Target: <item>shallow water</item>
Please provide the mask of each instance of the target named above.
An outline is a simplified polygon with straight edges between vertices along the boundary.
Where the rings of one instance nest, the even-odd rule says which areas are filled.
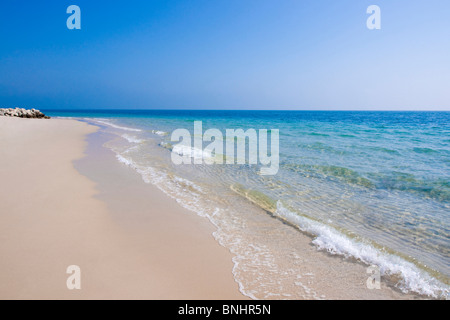
[[[262,210],[312,236],[312,242],[316,249],[378,265],[386,278],[395,279],[395,284],[400,290],[444,298],[448,295],[450,268],[450,112],[345,112],[145,111],[135,112],[103,111],[99,112],[47,112],[53,116],[69,116],[92,121],[117,137],[105,145],[116,152],[118,160],[132,167],[140,173],[145,181],[156,185],[184,206],[210,219],[217,226],[216,239],[236,253],[235,275],[247,295],[257,297],[286,294],[286,298],[293,296],[291,285],[294,275],[279,267],[281,258],[274,251],[287,244],[282,233],[278,234],[272,229],[278,226],[269,219],[257,218]],[[170,160],[170,132],[182,127],[193,132],[193,121],[203,121],[203,130],[216,128],[225,133],[225,129],[280,129],[280,168],[276,176],[258,175],[259,165],[174,165]],[[256,234],[266,234],[274,245],[263,244]],[[256,280],[266,284],[265,291],[249,283]],[[278,275],[277,283],[271,283],[269,273],[274,277],[283,270],[285,277]]]

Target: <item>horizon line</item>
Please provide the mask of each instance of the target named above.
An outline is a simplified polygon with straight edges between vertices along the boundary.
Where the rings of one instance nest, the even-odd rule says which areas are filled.
[[[450,112],[450,110],[430,109],[393,109],[389,110],[385,109],[210,109],[194,108],[190,109],[186,108],[171,108],[167,109],[161,108],[137,108],[133,109],[129,108],[48,108],[42,107],[41,110],[52,111],[250,111],[248,112],[261,111],[273,112],[284,111],[298,112],[307,111],[334,112]]]

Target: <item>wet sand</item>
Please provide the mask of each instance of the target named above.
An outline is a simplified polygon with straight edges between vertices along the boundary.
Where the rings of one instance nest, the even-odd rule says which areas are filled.
[[[184,209],[153,186],[144,184],[138,175],[114,161],[114,157],[105,149],[99,148],[95,141],[89,144],[88,157],[84,158],[84,151],[87,147],[86,136],[96,131],[96,127],[78,121],[57,119],[43,120],[6,118],[0,119],[0,252],[0,299],[244,299],[232,274],[231,254],[217,243],[212,236],[213,228],[208,221],[196,216]],[[81,267],[81,290],[68,290],[66,283],[68,276],[66,270],[71,264]],[[93,150],[99,150],[95,156]]]

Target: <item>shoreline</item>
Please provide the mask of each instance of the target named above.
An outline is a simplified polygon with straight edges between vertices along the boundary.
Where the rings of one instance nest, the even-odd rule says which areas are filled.
[[[147,167],[130,159],[129,150],[145,148],[146,143],[153,145],[155,141],[150,137],[130,137],[127,132],[134,131],[134,127],[105,123],[101,120],[100,130],[96,135],[103,134],[108,135],[96,149],[103,147],[115,153],[114,161],[130,171],[140,180],[144,180],[147,185],[156,187],[189,211],[190,215],[198,215],[209,220],[216,228],[214,235],[218,242],[233,254],[233,275],[243,293],[255,299],[421,299],[426,298],[412,294],[405,294],[393,286],[393,283],[381,281],[381,290],[369,290],[366,285],[368,265],[355,260],[327,253],[313,246],[311,237],[280,219],[276,219],[244,197],[236,199],[240,204],[241,217],[234,221],[224,215],[224,211],[218,207],[211,213],[211,207],[205,208],[200,207],[204,202],[197,198],[200,194],[187,193],[172,184],[181,181],[185,187],[192,186],[197,191],[198,185],[175,174],[167,173],[165,164],[161,162],[162,167],[151,165]],[[147,155],[159,150],[146,148]],[[85,117],[84,121],[98,125],[97,121],[91,121]],[[190,202],[196,198],[194,207]]]
[[[313,246],[311,237],[281,219],[276,219],[244,197],[239,198],[243,220],[230,228],[223,215],[211,216],[184,204],[183,199],[143,176],[141,170],[121,162],[118,151],[110,147],[112,143],[126,144],[123,134],[86,119],[64,119],[40,120],[0,118],[0,175],[6,183],[0,183],[0,193],[13,196],[0,203],[0,252],[4,258],[0,263],[0,298],[13,299],[199,299],[211,300],[224,299],[236,300],[252,298],[257,299],[427,299],[431,297],[403,293],[390,281],[381,281],[381,290],[367,290],[366,285],[368,264],[327,253]],[[73,264],[81,266],[83,289],[70,291],[65,286],[68,276],[64,269]],[[252,262],[261,255],[269,265],[259,265]],[[224,236],[242,243],[240,247],[224,240]],[[153,149],[147,149],[147,156],[155,156]],[[35,269],[40,276],[37,282]],[[33,272],[26,268],[31,265]]]
[[[121,167],[113,157],[105,163],[106,148],[98,149],[98,162],[91,158],[89,137],[98,128],[79,121],[62,119],[42,120],[0,118],[0,137],[0,193],[4,195],[0,204],[0,251],[2,258],[0,265],[0,299],[244,299],[232,275],[231,254],[217,243],[212,236],[213,228],[206,220],[192,215],[153,186],[145,185],[145,197],[143,191],[143,181],[135,174],[130,174],[129,168]],[[68,290],[66,286],[66,268],[71,265],[78,265],[81,269],[81,290]],[[96,174],[93,182],[85,173],[90,171]],[[122,198],[115,197],[122,192]]]
[[[111,219],[121,227],[123,232],[135,242],[139,243],[140,249],[144,252],[151,254],[153,258],[152,267],[156,267],[161,277],[166,275],[160,294],[162,299],[249,299],[239,291],[238,286],[232,274],[233,263],[231,253],[224,247],[217,243],[213,236],[216,228],[206,219],[196,215],[184,208],[152,184],[145,183],[137,172],[117,161],[114,152],[103,145],[115,137],[105,131],[100,130],[87,136],[88,145],[86,151],[86,157],[75,161],[75,167],[80,173],[96,183],[99,192],[94,197],[107,205]]]

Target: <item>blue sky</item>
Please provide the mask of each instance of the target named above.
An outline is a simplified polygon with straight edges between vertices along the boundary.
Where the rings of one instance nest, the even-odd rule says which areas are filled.
[[[407,1],[403,0],[253,0],[87,1],[83,0],[31,1],[2,1],[0,8],[0,107],[73,108],[192,109],[233,109],[432,110],[450,110],[450,0]],[[381,30],[368,30],[366,9],[372,3],[381,7]],[[67,7],[73,3],[81,8],[81,30],[67,30]]]

